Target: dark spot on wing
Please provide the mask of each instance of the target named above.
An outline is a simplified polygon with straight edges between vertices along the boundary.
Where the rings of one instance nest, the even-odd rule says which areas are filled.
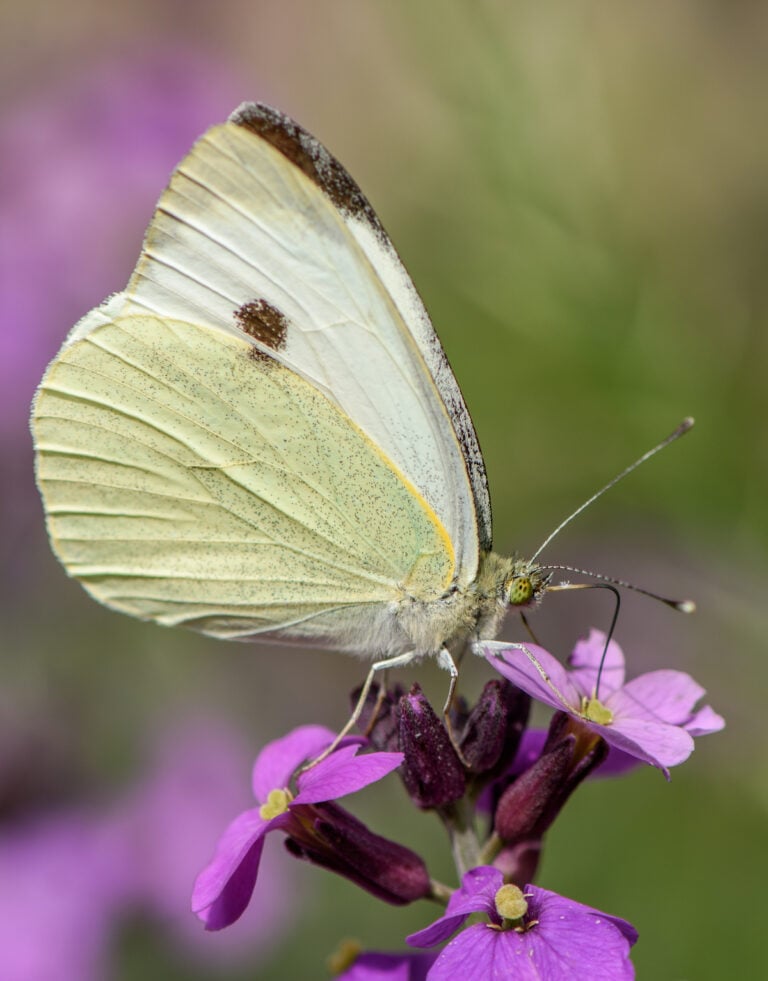
[[[378,237],[388,242],[386,234],[376,214],[357,184],[342,165],[318,140],[289,117],[275,109],[261,104],[244,104],[230,116],[230,121],[247,129],[268,142],[285,156],[318,186],[344,215],[365,220]]]
[[[257,299],[244,304],[234,312],[235,321],[242,330],[261,345],[275,351],[280,351],[285,347],[287,336],[288,322],[283,313],[263,299]],[[269,355],[255,347],[254,351],[263,357]]]
[[[258,342],[258,346],[254,345],[250,350],[250,358],[261,361],[272,361],[271,351],[280,351],[285,347],[289,322],[283,313],[264,299],[257,299],[244,304],[234,312],[234,318],[237,325],[246,334]]]

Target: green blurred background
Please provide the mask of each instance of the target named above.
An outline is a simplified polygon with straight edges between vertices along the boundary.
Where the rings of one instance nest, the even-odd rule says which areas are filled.
[[[34,0],[2,7],[4,191],[2,365],[3,553],[0,736],[6,749],[5,826],[58,807],[105,806],[140,781],[158,734],[180,719],[223,719],[255,754],[263,742],[306,720],[339,726],[363,667],[336,654],[232,645],[138,623],[101,609],[64,575],[49,551],[32,476],[25,414],[36,382],[74,320],[128,280],[156,199],[173,165],[201,131],[246,99],[268,101],[295,116],[341,159],[369,196],[424,298],[472,412],[490,475],[497,550],[531,553],[570,510],[690,413],[698,420],[693,432],[587,511],[548,550],[547,558],[598,570],[700,604],[695,617],[680,616],[641,597],[625,594],[617,636],[635,673],[661,666],[692,672],[729,727],[704,741],[668,784],[653,770],[581,788],[550,833],[539,884],[633,921],[642,936],[633,957],[640,977],[677,980],[768,975],[768,959],[758,921],[764,902],[768,792],[766,627],[766,459],[768,156],[766,125],[768,7],[748,2],[607,3],[395,2],[71,2],[60,8]],[[356,936],[366,947],[391,948],[432,917],[433,908],[388,909],[327,873],[290,866],[292,877],[282,935],[238,964],[205,962],[172,942],[155,919],[139,910],[112,930],[104,976],[111,979],[314,978],[341,937]],[[356,809],[375,829],[426,851],[438,876],[450,877],[444,844],[430,815],[413,815],[394,780],[361,797]],[[549,597],[535,621],[542,643],[563,656],[580,633],[610,621],[608,597],[599,593]],[[445,680],[427,666],[412,672],[439,701]],[[475,693],[487,675],[480,664],[467,666],[464,688]],[[216,832],[192,868],[206,863]]]

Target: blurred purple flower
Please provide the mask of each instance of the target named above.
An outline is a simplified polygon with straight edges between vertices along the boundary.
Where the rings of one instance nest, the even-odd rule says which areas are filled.
[[[717,731],[726,724],[708,705],[696,710],[696,704],[706,692],[688,674],[674,670],[651,671],[624,684],[625,670],[624,655],[615,640],[610,642],[597,691],[598,673],[605,642],[605,634],[593,629],[588,638],[578,642],[570,659],[572,670],[568,671],[544,649],[534,644],[525,644],[526,650],[500,642],[484,642],[481,647],[489,663],[505,677],[542,702],[568,714],[611,746],[659,768],[669,777],[667,768],[685,761],[694,749],[693,737]]]
[[[95,981],[105,976],[111,931],[115,919],[130,893],[130,864],[123,842],[93,814],[75,810],[7,827],[0,836],[0,976],[5,981]]]
[[[408,849],[371,833],[363,824],[331,801],[361,789],[389,774],[401,764],[404,754],[382,752],[357,755],[364,738],[345,738],[333,753],[303,772],[301,766],[319,755],[334,741],[334,732],[319,725],[306,725],[267,745],[255,762],[253,773],[253,793],[260,805],[241,814],[229,825],[220,841],[214,858],[198,877],[193,894],[192,907],[209,930],[219,930],[234,922],[248,905],[257,877],[265,838],[271,831],[283,830],[293,853],[342,874],[386,901],[399,904],[423,897],[429,889],[429,879],[422,861]]]
[[[474,924],[459,934],[445,947],[428,973],[428,981],[452,981],[456,978],[492,978],[513,977],[522,981],[559,981],[566,978],[609,978],[613,981],[634,978],[634,969],[629,957],[629,949],[637,941],[637,931],[627,922],[530,884],[522,891],[505,883],[501,871],[483,865],[464,874],[461,887],[450,898],[445,914],[428,927],[408,937],[407,942],[413,946],[432,947],[446,940],[474,913],[484,913],[490,922]]]
[[[148,776],[107,806],[87,810],[73,807],[33,818],[16,812],[13,821],[0,826],[0,973],[2,981],[96,981],[109,975],[113,941],[121,923],[133,914],[159,925],[181,955],[199,962],[201,955],[221,967],[245,962],[278,941],[289,921],[282,916],[281,890],[290,888],[286,870],[261,869],[270,883],[264,904],[255,903],[228,943],[202,933],[188,906],[189,891],[212,838],[233,809],[243,805],[243,775],[248,769],[248,755],[241,740],[220,724],[201,722],[176,729],[156,742],[157,759]]]
[[[194,141],[211,124],[223,120],[245,95],[227,63],[191,46],[164,43],[155,49],[143,49],[140,58],[107,51],[102,59],[74,66],[43,94],[18,94],[0,122],[0,152],[4,178],[0,188],[0,307],[3,311],[3,328],[0,332],[0,452],[3,458],[0,495],[4,499],[1,544],[12,556],[17,579],[21,556],[28,554],[29,523],[39,521],[39,506],[33,480],[28,419],[33,394],[47,365],[76,321],[110,294],[124,287],[137,260],[144,230],[171,171]]]

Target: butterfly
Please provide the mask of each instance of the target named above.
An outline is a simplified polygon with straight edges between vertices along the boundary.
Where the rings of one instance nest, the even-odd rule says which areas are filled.
[[[548,587],[549,575],[537,563],[493,553],[487,477],[472,420],[426,310],[377,216],[348,172],[317,140],[286,115],[262,104],[242,104],[227,121],[205,133],[176,168],[151,220],[139,259],[125,291],[111,297],[76,324],[42,379],[32,410],[37,475],[53,549],[69,573],[105,606],[158,624],[189,627],[218,638],[288,642],[353,652],[385,665],[433,655],[447,668],[468,645],[494,637],[508,608],[535,606]]]

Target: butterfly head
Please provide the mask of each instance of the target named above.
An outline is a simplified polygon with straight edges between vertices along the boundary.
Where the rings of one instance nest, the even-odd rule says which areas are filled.
[[[552,576],[551,572],[546,572],[535,563],[525,560],[516,559],[513,563],[510,572],[504,583],[504,596],[508,604],[517,608],[523,608],[536,605],[543,595],[547,588]]]

